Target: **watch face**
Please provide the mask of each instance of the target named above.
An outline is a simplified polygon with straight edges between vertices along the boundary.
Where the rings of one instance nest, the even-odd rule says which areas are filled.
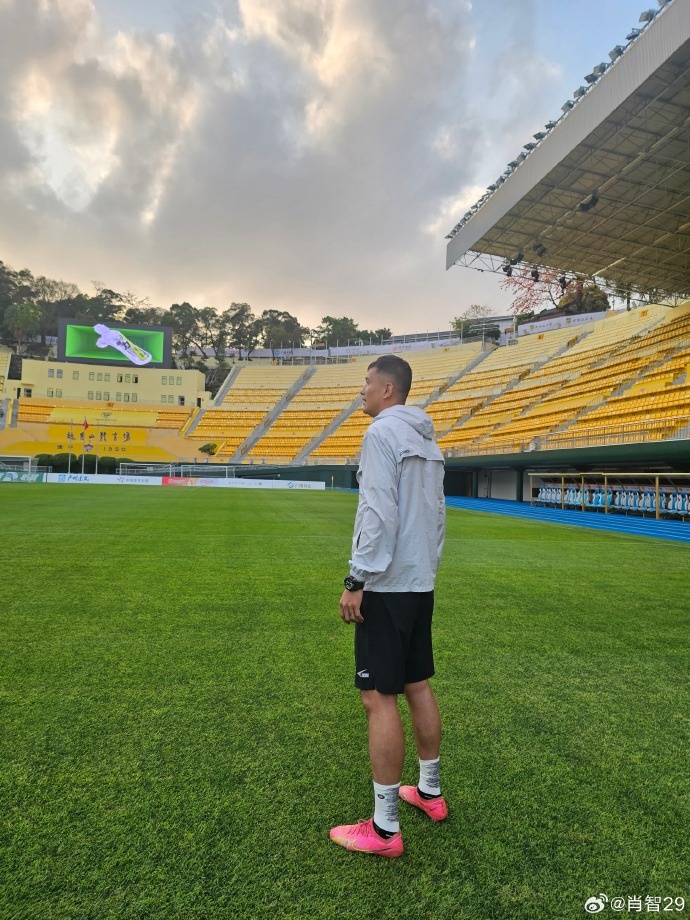
[[[344,580],[344,585],[346,589],[350,591],[359,590],[363,587],[363,583],[356,580],[353,576],[349,575]]]

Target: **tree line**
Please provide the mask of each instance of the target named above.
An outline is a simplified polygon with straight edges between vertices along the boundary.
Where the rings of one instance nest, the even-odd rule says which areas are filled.
[[[249,358],[258,347],[269,349],[274,357],[279,348],[298,348],[308,344],[326,348],[338,345],[378,343],[392,335],[389,328],[362,330],[352,318],[324,316],[319,326],[310,329],[288,312],[280,309],[266,309],[257,315],[249,304],[233,302],[225,310],[219,311],[209,307],[198,308],[187,302],[175,303],[168,308],[153,307],[148,298],[141,298],[128,291],[121,294],[94,281],[94,294],[85,294],[74,284],[34,275],[27,269],[16,271],[0,261],[0,342],[13,347],[17,354],[44,356],[48,353],[47,338],[57,336],[59,318],[90,324],[159,325],[172,328],[173,358],[176,368],[197,369],[205,374],[207,388],[215,392],[229,371],[228,350],[234,350],[240,358]]]

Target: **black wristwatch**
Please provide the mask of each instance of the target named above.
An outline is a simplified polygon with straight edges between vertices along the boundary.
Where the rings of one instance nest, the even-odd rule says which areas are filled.
[[[356,580],[352,575],[348,575],[344,580],[344,584],[345,588],[349,591],[356,591],[363,590],[364,586],[364,582]]]

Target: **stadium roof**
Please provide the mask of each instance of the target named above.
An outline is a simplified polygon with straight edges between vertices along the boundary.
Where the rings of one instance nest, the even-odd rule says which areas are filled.
[[[611,61],[597,65],[563,108],[564,114],[541,131],[449,235],[447,268],[457,264],[498,271],[507,262],[541,266],[681,296],[690,295],[690,1],[670,0],[659,10],[648,10],[639,19],[646,24],[629,34],[627,46],[617,46],[608,54]]]

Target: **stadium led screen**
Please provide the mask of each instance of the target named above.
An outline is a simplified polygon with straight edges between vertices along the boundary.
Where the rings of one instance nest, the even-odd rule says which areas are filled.
[[[58,360],[79,363],[105,363],[122,366],[135,366],[157,368],[170,368],[172,364],[172,331],[169,327],[125,325],[115,322],[89,324],[60,319],[58,331]]]

